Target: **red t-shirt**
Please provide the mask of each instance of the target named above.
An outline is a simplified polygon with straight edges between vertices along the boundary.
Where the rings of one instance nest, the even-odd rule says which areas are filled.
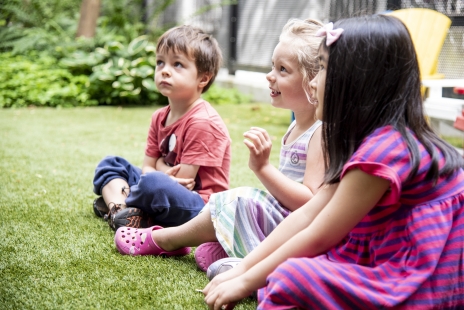
[[[172,166],[179,164],[200,165],[195,181],[194,191],[198,192],[206,204],[211,194],[229,189],[229,175],[231,155],[230,147],[231,141],[227,128],[217,111],[205,100],[196,105],[176,122],[168,126],[163,126],[170,111],[170,106],[160,109],[153,113],[145,151],[145,155],[156,158],[164,157],[166,164]]]

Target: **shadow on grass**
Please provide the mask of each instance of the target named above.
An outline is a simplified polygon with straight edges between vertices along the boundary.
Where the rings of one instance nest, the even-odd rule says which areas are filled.
[[[96,164],[106,155],[119,155],[140,166],[142,162],[146,137],[152,113],[158,107],[134,107],[128,108],[96,107],[92,108],[58,109],[20,109],[0,110],[0,239],[0,309],[7,309],[187,309],[206,309],[202,295],[194,290],[203,288],[207,283],[206,275],[198,270],[192,254],[180,258],[132,257],[119,255],[113,246],[113,234],[107,224],[93,214],[91,206],[95,196],[92,191],[92,179]],[[232,153],[231,187],[244,186],[262,187],[257,179],[248,168],[248,150],[243,144],[243,132],[253,125],[267,128],[274,141],[271,160],[277,166],[280,141],[290,121],[290,111],[277,109],[269,105],[225,105],[215,106],[226,122],[233,140]],[[236,309],[256,309],[256,301],[247,298]]]

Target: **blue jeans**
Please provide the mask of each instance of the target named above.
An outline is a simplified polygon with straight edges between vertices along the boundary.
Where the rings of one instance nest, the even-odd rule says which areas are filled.
[[[163,226],[178,226],[188,221],[197,215],[205,205],[203,200],[199,194],[189,190],[162,172],[152,172],[141,175],[141,169],[131,164],[123,158],[114,156],[107,156],[100,162],[96,168],[93,182],[95,194],[101,195],[102,188],[112,180],[117,178],[126,180],[130,187],[130,192],[126,200],[127,207],[135,207],[140,209],[147,213],[153,219],[156,224]]]

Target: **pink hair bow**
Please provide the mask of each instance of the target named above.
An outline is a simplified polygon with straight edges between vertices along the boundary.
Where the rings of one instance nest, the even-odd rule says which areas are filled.
[[[341,28],[333,29],[333,23],[331,22],[325,25],[316,32],[316,36],[326,36],[326,45],[329,46],[336,41],[337,41],[341,34],[344,30]]]

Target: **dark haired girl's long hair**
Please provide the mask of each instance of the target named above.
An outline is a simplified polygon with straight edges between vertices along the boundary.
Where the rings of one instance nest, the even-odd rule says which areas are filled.
[[[418,171],[420,160],[419,148],[408,128],[412,130],[431,156],[432,164],[426,178],[436,181],[441,173],[449,173],[464,165],[464,160],[455,149],[437,136],[426,121],[420,91],[420,75],[415,51],[409,32],[402,22],[392,16],[374,15],[339,20],[333,27],[345,29],[338,40],[328,48],[324,39],[320,49],[328,51],[329,57],[328,61],[323,109],[323,144],[326,173],[324,183],[331,184],[339,182],[343,167],[367,136],[381,126],[392,125],[404,137],[412,156],[412,170],[408,178],[413,178]],[[439,155],[434,145],[441,150],[446,160],[445,166],[439,172],[438,161]]]

